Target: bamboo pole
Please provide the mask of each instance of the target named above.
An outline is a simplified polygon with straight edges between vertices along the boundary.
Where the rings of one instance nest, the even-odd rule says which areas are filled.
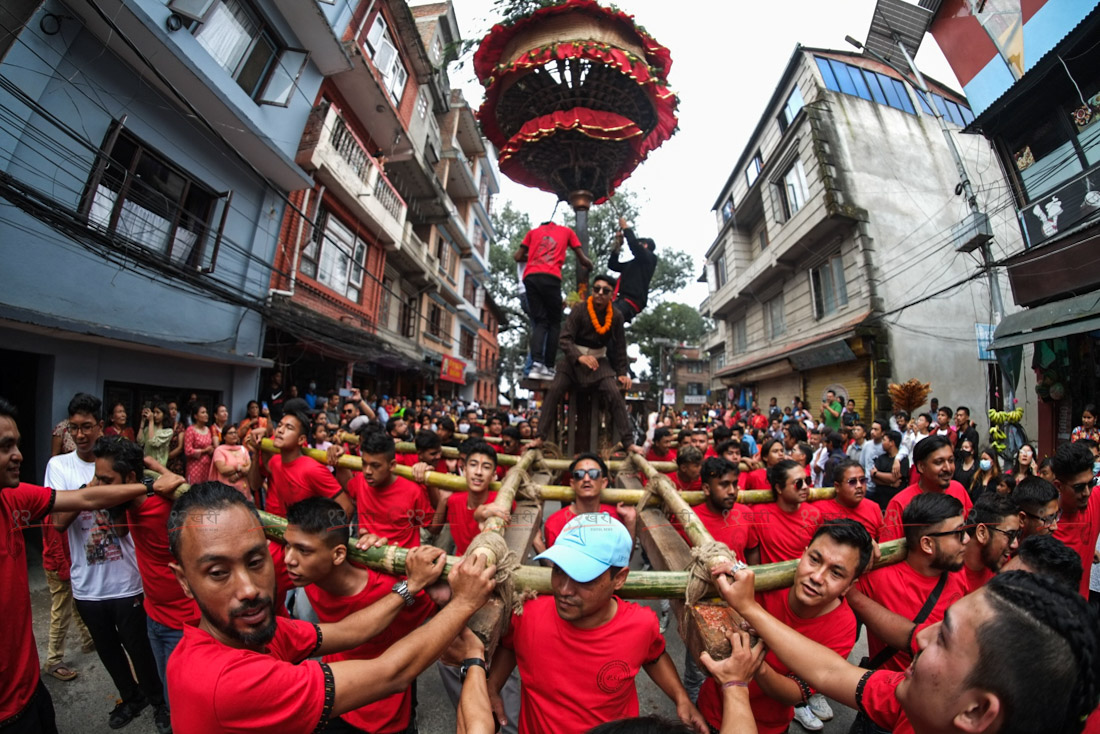
[[[568,469],[573,460],[566,459],[552,459],[544,458],[540,463],[550,471],[563,471]],[[521,456],[510,455],[497,452],[498,465],[512,467],[520,460]],[[408,442],[396,442],[396,453],[416,453],[415,444]],[[653,462],[653,466],[659,471],[669,473],[677,469],[675,462]],[[443,446],[442,451],[443,458],[460,458],[460,451],[453,447]],[[620,470],[628,461],[613,460],[605,462],[611,472]]]
[[[340,431],[336,433],[337,443],[346,443],[350,445],[359,445],[361,440],[359,434]],[[502,438],[486,435],[478,439],[493,445],[502,443]],[[455,433],[453,435],[454,439],[465,440],[471,437],[467,434]],[[531,439],[521,439],[521,444],[525,445],[530,443]]]
[[[688,572],[632,571],[617,596],[628,599],[682,599],[689,576]],[[393,573],[402,576],[405,572],[405,559],[409,549],[391,546],[361,550],[350,546],[349,557],[369,568],[387,573],[386,557],[393,553]],[[754,566],[756,591],[765,591],[788,587],[792,584],[798,559],[788,561]],[[553,593],[550,583],[550,568],[523,565],[513,575],[516,589],[543,594]],[[874,567],[877,568],[902,561],[907,556],[904,538],[880,544],[881,557]],[[286,519],[266,512],[259,511],[265,534],[269,539],[282,543],[287,523]],[[443,576],[447,576],[461,558],[456,556],[447,556]],[[189,491],[190,486],[184,483],[176,491],[177,498]],[[153,476],[157,474],[146,471]]]
[[[699,547],[715,541],[712,536],[674,486],[669,478],[655,470],[641,455],[635,454],[630,458],[646,477],[649,484],[656,490],[669,514],[678,518],[693,547]]]
[[[429,471],[426,477],[426,484],[450,491],[467,491],[466,480],[458,475]],[[601,502],[612,504],[623,502],[627,504],[637,504],[642,496],[643,490],[618,488],[606,488],[600,495]],[[549,501],[571,502],[576,498],[572,488],[564,485],[537,485],[540,500]],[[744,504],[764,504],[775,501],[771,490],[743,490],[738,493],[737,502]],[[362,471],[361,457],[345,454],[337,462],[338,467]],[[327,465],[327,455],[325,451],[304,446],[301,450],[302,455]],[[677,492],[687,504],[694,506],[704,502],[704,494],[700,491]],[[834,488],[817,488],[810,490],[809,501],[835,498]],[[408,479],[413,479],[412,467],[398,464],[393,467],[393,473]],[[266,453],[279,453],[270,439],[263,439],[261,447]],[[662,501],[653,495],[648,506],[658,506]],[[490,486],[491,491],[499,491],[502,483],[493,481]]]
[[[535,450],[525,452],[520,458],[519,463],[508,471],[495,499],[489,504],[510,516],[517,491],[526,473],[536,462],[541,460],[542,456],[541,451]],[[486,520],[480,534],[491,533],[503,536],[508,522],[501,517],[494,515]],[[490,564],[495,564],[498,560],[490,549],[483,547],[474,549],[475,554],[484,555]]]

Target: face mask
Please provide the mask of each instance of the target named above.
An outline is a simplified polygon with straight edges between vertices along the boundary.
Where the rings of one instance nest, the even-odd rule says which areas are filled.
[[[961,460],[965,460],[971,456],[971,452],[963,450],[964,451],[959,451],[959,457]]]
[[[1096,461],[1098,462],[1094,462],[1093,468],[1094,470],[1094,475],[1100,475],[1100,461]]]
[[[458,432],[463,434],[467,433],[469,428],[469,424],[465,422],[461,422],[458,426]]]
[[[982,471],[989,471],[992,467],[992,460],[983,458],[980,462],[980,467]]]

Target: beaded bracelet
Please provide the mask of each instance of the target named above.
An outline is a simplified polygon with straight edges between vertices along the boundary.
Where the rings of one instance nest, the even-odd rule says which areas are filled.
[[[748,687],[748,683],[744,681],[732,680],[724,683],[722,685],[723,688],[736,687]]]

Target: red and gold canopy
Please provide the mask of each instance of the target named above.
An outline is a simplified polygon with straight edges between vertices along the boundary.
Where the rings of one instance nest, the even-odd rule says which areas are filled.
[[[676,97],[667,86],[667,75],[672,63],[670,53],[622,11],[605,8],[593,0],[568,0],[540,9],[510,25],[496,25],[483,40],[474,57],[474,69],[486,89],[486,98],[478,113],[485,136],[499,148],[501,171],[517,182],[556,193],[562,199],[579,189],[593,193],[597,204],[607,199],[647,156],[677,131]]]

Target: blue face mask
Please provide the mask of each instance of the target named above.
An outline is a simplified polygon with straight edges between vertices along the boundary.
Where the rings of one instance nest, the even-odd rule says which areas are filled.
[[[992,460],[984,458],[980,460],[979,466],[982,471],[989,471],[992,467]]]
[[[1096,461],[1098,462],[1094,462],[1093,469],[1094,467],[1094,475],[1100,475],[1100,461]]]

